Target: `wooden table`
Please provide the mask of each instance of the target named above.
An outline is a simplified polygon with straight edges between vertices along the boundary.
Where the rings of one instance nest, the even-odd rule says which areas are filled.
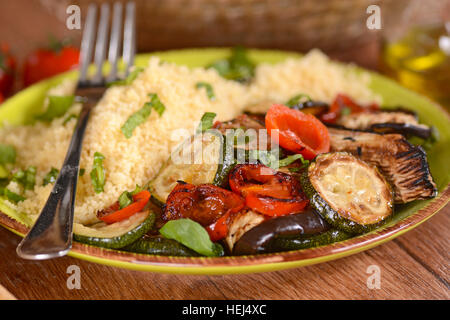
[[[218,276],[189,276],[158,274],[124,270],[65,257],[47,261],[28,261],[17,258],[15,250],[20,238],[0,226],[0,284],[19,299],[446,299],[450,298],[448,269],[450,246],[449,240],[450,204],[419,227],[394,240],[370,250],[338,260],[313,266],[261,274]],[[61,21],[51,20],[52,7],[42,8],[39,1],[10,1],[1,0],[3,8],[0,12],[0,40],[8,41],[20,59],[37,44],[46,38],[45,28],[30,28],[27,21],[39,19],[50,30],[57,31],[56,36],[68,35],[66,30],[59,28]],[[376,67],[376,45],[366,50],[355,50],[359,56],[349,56],[344,53],[335,55],[344,60],[353,60],[367,67]],[[67,268],[72,265],[79,266],[81,273],[81,288],[69,290],[67,286]],[[372,265],[377,265],[381,271],[381,289],[369,289],[367,285],[367,268]],[[75,38],[79,37],[80,33],[75,33]],[[16,18],[19,13],[23,19]]]
[[[450,205],[448,205],[433,217],[415,229],[394,240],[370,250],[338,260],[306,267],[275,272],[244,275],[210,276],[191,276],[159,274],[125,270],[96,264],[68,257],[45,261],[28,261],[16,257],[15,249],[21,238],[0,227],[0,248],[1,252],[0,273],[0,283],[18,299],[222,299],[450,299],[448,267],[450,246],[449,240]],[[377,265],[381,271],[380,289],[369,289],[367,285],[367,268],[372,265]],[[80,289],[68,289],[67,280],[70,275],[66,271],[71,264],[80,267]]]

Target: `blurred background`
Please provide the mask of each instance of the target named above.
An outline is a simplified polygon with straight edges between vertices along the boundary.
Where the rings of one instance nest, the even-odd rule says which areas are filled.
[[[355,63],[364,67],[383,72],[401,81],[404,85],[429,95],[443,104],[450,104],[450,0],[302,0],[135,0],[137,6],[138,52],[144,52],[191,47],[217,47],[242,45],[248,47],[278,49],[306,52],[313,48],[319,48],[337,60]],[[59,54],[67,47],[74,49],[79,47],[82,30],[69,30],[66,26],[67,8],[74,4],[81,8],[82,27],[89,2],[114,4],[114,0],[0,0],[0,42],[2,53],[0,57],[0,90],[2,86],[1,65],[5,74],[10,68],[15,74],[11,89],[2,93],[5,97],[48,74],[33,71],[32,64],[46,59],[36,50],[50,48]],[[72,67],[76,58],[76,50],[65,50],[64,59],[57,68],[52,63],[47,69],[55,72]],[[368,29],[367,20],[374,12],[367,9],[372,5],[378,5],[381,11],[381,29]]]

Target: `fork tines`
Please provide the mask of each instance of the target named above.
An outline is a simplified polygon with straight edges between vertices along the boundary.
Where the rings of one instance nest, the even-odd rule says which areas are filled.
[[[110,6],[106,3],[102,4],[100,10],[100,20],[97,28],[96,24],[97,16],[97,7],[94,3],[89,5],[83,32],[81,47],[79,87],[102,86],[107,82],[113,81],[118,79],[118,62],[120,55],[122,32],[123,5],[119,2],[114,3],[111,26],[111,32],[109,40],[109,45],[107,57],[111,68],[107,76],[103,76],[103,65],[105,61],[108,42],[108,38],[110,14]],[[123,41],[122,56],[125,67],[125,77],[128,73],[130,68],[134,64],[135,46],[136,41],[135,30],[135,2],[127,2],[125,10],[125,18],[123,32]],[[94,46],[94,39],[96,35],[95,46],[94,63],[96,67],[95,75],[88,79],[88,68],[91,62]]]

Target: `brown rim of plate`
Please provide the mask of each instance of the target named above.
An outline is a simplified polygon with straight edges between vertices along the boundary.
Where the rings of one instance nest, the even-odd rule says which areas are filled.
[[[172,257],[140,254],[113,250],[92,246],[76,242],[73,243],[72,252],[102,259],[112,260],[130,263],[164,266],[183,267],[213,267],[252,266],[273,263],[291,262],[300,260],[317,258],[329,255],[341,254],[351,250],[362,249],[370,244],[375,245],[396,236],[402,231],[406,231],[414,227],[423,222],[432,216],[445,206],[450,201],[450,183],[439,195],[423,208],[412,214],[404,219],[389,227],[380,229],[365,235],[358,236],[350,239],[321,247],[292,251],[246,256],[232,256],[211,258],[205,257]],[[21,234],[26,234],[29,228],[0,211],[0,224]]]

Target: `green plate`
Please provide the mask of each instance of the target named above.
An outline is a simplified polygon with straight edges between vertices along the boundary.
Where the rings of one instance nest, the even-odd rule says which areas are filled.
[[[426,124],[436,126],[441,138],[428,152],[428,159],[431,171],[440,193],[435,199],[424,201],[417,201],[400,207],[395,214],[394,220],[387,225],[370,233],[341,242],[316,248],[264,255],[237,257],[207,258],[165,257],[129,253],[99,248],[78,243],[74,243],[69,255],[78,258],[113,266],[137,270],[167,273],[192,274],[224,274],[272,271],[324,262],[366,250],[392,239],[412,229],[432,216],[449,202],[450,194],[450,118],[444,109],[427,98],[406,89],[389,79],[378,74],[360,69],[355,72],[369,73],[371,77],[370,88],[383,97],[383,104],[392,106],[401,105],[416,111],[419,115],[420,121]],[[0,121],[7,120],[12,124],[19,125],[30,121],[33,115],[40,112],[47,90],[68,78],[76,79],[77,72],[69,72],[41,82],[26,89],[4,102],[0,107]],[[226,49],[191,49],[140,55],[136,57],[136,65],[146,66],[150,55],[157,55],[163,60],[192,67],[203,66],[219,58],[226,57],[230,51]],[[10,210],[0,198],[0,223],[13,232],[22,236],[27,232],[30,222],[26,215]],[[295,53],[278,51],[250,50],[250,56],[256,62],[276,63],[293,56],[298,57]]]

